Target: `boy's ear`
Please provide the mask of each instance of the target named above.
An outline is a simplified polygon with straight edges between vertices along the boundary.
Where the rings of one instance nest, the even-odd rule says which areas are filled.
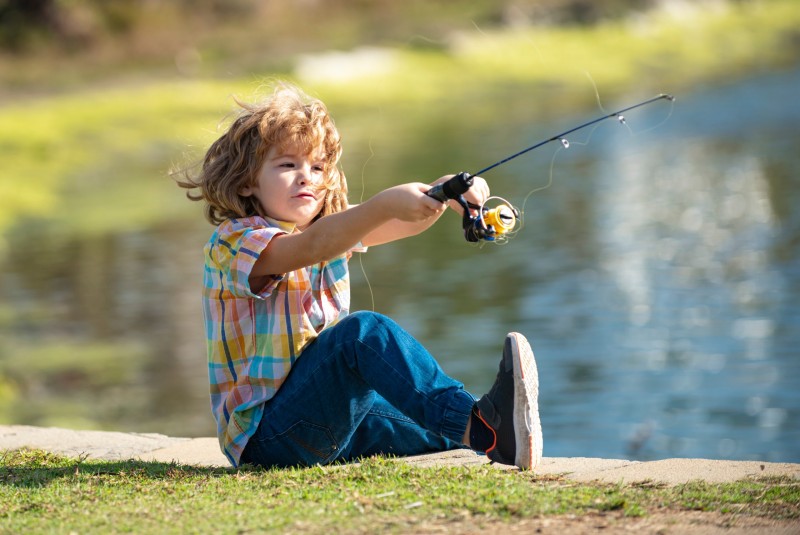
[[[253,189],[250,185],[246,185],[244,186],[243,186],[239,189],[238,194],[244,197],[248,197],[253,195]]]

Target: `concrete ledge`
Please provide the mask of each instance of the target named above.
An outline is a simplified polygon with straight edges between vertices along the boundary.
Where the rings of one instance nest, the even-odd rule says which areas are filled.
[[[114,461],[131,459],[207,467],[229,467],[227,460],[220,451],[216,438],[176,438],[163,435],[96,431],[83,431],[15,425],[11,426],[0,426],[0,451],[25,448],[40,449],[75,458],[88,458]],[[712,483],[731,482],[748,478],[770,476],[786,476],[800,480],[800,464],[751,461],[731,461],[700,459],[671,459],[643,462],[613,459],[585,458],[545,458],[534,473],[552,475],[563,475],[575,481],[600,481],[614,483],[650,482],[671,485],[700,480]],[[456,466],[489,464],[488,459],[469,450],[455,450],[446,452],[403,458],[402,461],[418,466]],[[492,465],[500,469],[516,469],[501,465]]]

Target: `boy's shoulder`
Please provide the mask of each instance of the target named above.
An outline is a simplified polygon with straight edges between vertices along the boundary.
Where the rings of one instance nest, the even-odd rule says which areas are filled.
[[[295,224],[280,221],[260,216],[251,216],[240,218],[231,218],[224,221],[217,226],[217,233],[239,232],[243,230],[253,229],[274,228],[288,232],[292,232],[296,226]]]
[[[269,223],[263,218],[259,216],[250,216],[252,217],[236,218],[229,218],[219,224],[216,228],[217,232],[236,231],[251,228],[260,228],[269,226]]]
[[[212,253],[217,250],[225,250],[224,257],[239,250],[260,251],[277,235],[291,233],[294,229],[294,224],[288,225],[281,222],[259,216],[239,218],[231,218],[224,221],[217,226],[205,247],[206,253]]]

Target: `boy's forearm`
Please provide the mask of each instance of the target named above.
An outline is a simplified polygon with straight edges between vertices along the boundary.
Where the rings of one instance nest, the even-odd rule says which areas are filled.
[[[321,259],[316,261],[326,260],[343,253],[351,249],[360,242],[364,243],[365,237],[393,219],[377,197],[373,197],[362,204],[322,218],[307,228],[303,233],[308,240],[308,245]]]
[[[441,216],[444,211],[443,210],[423,220],[410,222],[397,219],[393,219],[388,221],[366,235],[362,240],[363,246],[373,246],[387,243],[419,234],[431,227]],[[459,203],[454,200],[449,200],[446,205],[453,209],[460,215],[464,212]],[[431,183],[431,187],[452,178],[453,175],[447,175]]]
[[[410,222],[393,219],[381,225],[366,235],[361,241],[364,246],[374,246],[383,244],[419,234],[431,227],[439,218],[442,212],[424,221]]]

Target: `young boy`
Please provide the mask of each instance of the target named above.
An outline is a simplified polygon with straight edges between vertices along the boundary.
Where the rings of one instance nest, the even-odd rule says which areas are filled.
[[[178,181],[192,200],[204,200],[207,219],[217,227],[205,249],[204,306],[211,398],[221,449],[235,467],[244,462],[267,467],[324,464],[379,454],[409,455],[466,447],[485,453],[494,461],[532,470],[541,459],[542,440],[537,401],[538,379],[533,353],[524,337],[516,332],[507,336],[497,378],[490,392],[476,402],[460,383],[446,375],[423,346],[388,317],[372,312],[350,313],[348,262],[352,252],[417,234],[431,226],[447,207],[424,193],[450,177],[442,177],[432,184],[410,183],[386,189],[360,205],[348,207],[345,177],[337,166],[342,152],[339,135],[323,103],[284,83],[263,103],[245,105],[230,127],[207,151],[199,174]],[[487,182],[477,177],[465,197],[477,204],[489,196]]]

